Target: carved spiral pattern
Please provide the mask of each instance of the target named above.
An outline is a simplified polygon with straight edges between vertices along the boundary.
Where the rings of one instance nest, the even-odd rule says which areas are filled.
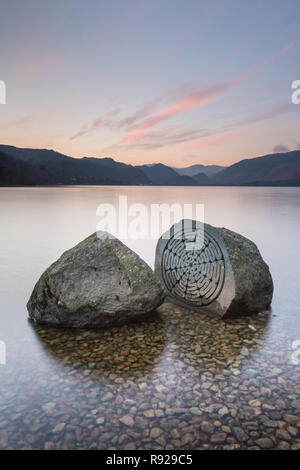
[[[163,279],[167,289],[174,297],[194,306],[204,306],[213,302],[219,295],[223,288],[225,275],[225,266],[224,257],[221,249],[216,240],[209,234],[205,232],[203,243],[197,244],[197,236],[194,232],[185,230],[181,237],[175,236],[171,237],[164,250],[162,256],[162,262],[161,266]],[[193,241],[193,249],[189,244]]]

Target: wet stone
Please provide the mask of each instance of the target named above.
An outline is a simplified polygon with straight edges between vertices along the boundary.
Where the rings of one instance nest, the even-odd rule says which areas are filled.
[[[152,428],[150,432],[150,436],[152,439],[156,439],[161,435],[163,431],[159,428],[157,427],[153,427],[155,428]]]
[[[276,431],[276,437],[280,440],[286,441],[290,441],[291,440],[291,436],[290,435],[287,431],[283,429],[280,429]]]
[[[211,434],[213,433],[214,427],[211,423],[207,421],[203,421],[201,424],[201,429],[204,433]]]
[[[282,450],[290,450],[290,445],[289,443],[285,441],[282,441],[278,444],[277,449]]]
[[[36,284],[27,304],[30,319],[37,324],[78,328],[104,328],[129,323],[153,312],[164,301],[164,294],[161,286],[150,267],[134,252],[117,239],[107,232],[98,231],[67,251],[44,272]],[[83,374],[87,376],[94,367],[94,361],[90,360]]]
[[[257,438],[256,442],[260,448],[265,449],[269,449],[274,447],[274,443],[273,442],[270,438],[266,437],[258,439]]]
[[[237,426],[233,427],[233,433],[238,441],[247,441],[248,437],[244,430],[240,427]]]
[[[226,434],[221,432],[218,432],[211,435],[211,442],[215,444],[223,443],[226,440],[227,436]]]
[[[287,415],[284,415],[284,420],[288,423],[292,424],[296,424],[300,422],[300,417],[293,415],[289,414],[285,414]]]
[[[132,417],[133,416],[127,415],[126,415],[121,418],[120,419],[121,423],[126,424],[124,425],[130,426],[130,427],[134,425],[134,421]]]
[[[53,430],[54,433],[61,432],[63,429],[64,431],[64,429],[66,425],[66,423],[60,423],[56,425]]]

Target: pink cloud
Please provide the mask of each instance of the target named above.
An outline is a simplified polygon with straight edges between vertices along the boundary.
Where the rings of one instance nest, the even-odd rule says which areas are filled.
[[[119,127],[126,127],[134,125],[135,123],[141,119],[144,119],[152,113],[155,109],[155,108],[163,98],[162,94],[160,95],[144,105],[131,115],[124,118],[118,123]]]
[[[199,90],[186,96],[185,98],[166,108],[160,112],[149,118],[145,119],[142,123],[137,126],[123,138],[123,142],[129,142],[141,140],[143,130],[151,128],[157,124],[175,115],[194,107],[203,107],[216,99],[220,96],[234,88],[237,84],[237,80],[232,80],[227,82],[210,86]]]
[[[72,136],[71,135],[70,140],[73,140],[86,134],[90,132],[90,131],[100,127],[109,127],[114,125],[115,123],[115,118],[119,113],[120,112],[119,107],[108,112],[102,116],[96,119],[91,123],[89,125],[85,125],[76,133]]]
[[[276,51],[261,61],[248,68],[247,70],[234,79],[223,83],[212,85],[189,94],[183,99],[154,115],[147,118],[127,133],[122,140],[124,142],[132,142],[141,140],[144,136],[143,131],[151,128],[161,122],[189,109],[196,107],[203,107],[212,102],[227,92],[233,89],[252,74],[257,72],[263,70],[270,65],[280,56],[287,54],[294,47],[294,43],[289,43],[288,45]]]
[[[251,117],[243,119],[227,126],[226,127],[227,129],[245,125],[253,124],[278,117],[285,114],[294,112],[298,112],[298,110],[296,106],[291,103],[287,104],[284,104],[264,113],[261,113]]]

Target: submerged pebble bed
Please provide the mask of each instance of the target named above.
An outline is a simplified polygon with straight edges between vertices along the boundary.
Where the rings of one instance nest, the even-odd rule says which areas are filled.
[[[251,317],[221,321],[165,303],[151,319],[121,327],[97,331],[48,328],[30,325],[36,336],[15,338],[7,345],[8,363],[0,368],[0,449],[168,449],[300,449],[300,366],[291,362],[291,343],[293,338],[279,325],[285,318],[275,319],[268,312]],[[269,329],[273,319],[276,323],[276,334]]]

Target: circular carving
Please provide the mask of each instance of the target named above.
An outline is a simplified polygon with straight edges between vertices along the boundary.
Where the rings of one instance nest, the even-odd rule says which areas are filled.
[[[203,306],[208,305],[217,299],[223,288],[225,275],[225,263],[223,254],[219,245],[212,235],[206,232],[204,234],[199,231],[185,229],[173,234],[168,241],[164,249],[162,256],[161,269],[164,282],[167,289],[172,296],[193,306]]]

